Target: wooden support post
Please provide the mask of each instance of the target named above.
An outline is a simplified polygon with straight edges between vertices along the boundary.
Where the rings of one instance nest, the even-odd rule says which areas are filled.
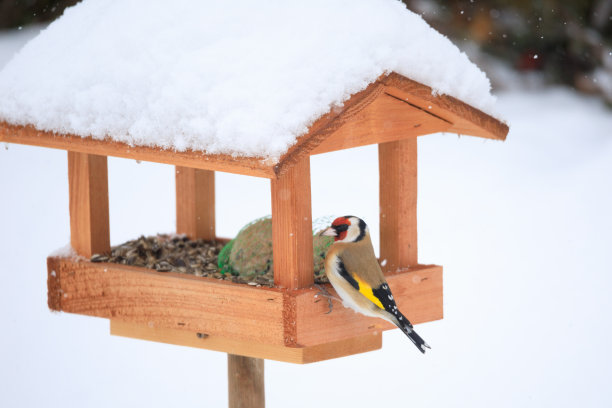
[[[108,157],[68,151],[69,206],[70,218],[71,246],[79,255],[89,258],[96,253],[110,252],[109,215],[107,158]]]
[[[383,270],[394,271],[400,268],[418,265],[417,238],[417,137],[411,137],[403,140],[379,144],[380,232],[380,260],[387,260]]]
[[[314,282],[313,251],[310,174],[310,156],[302,158],[280,178],[271,180],[271,192],[273,252],[274,281],[275,285],[291,289],[297,289],[311,286]]]
[[[176,207],[177,233],[182,234],[186,234],[189,238],[194,239],[214,240],[216,236],[215,227],[215,176],[214,171],[202,170],[186,167],[182,167],[176,166]]]
[[[261,359],[228,354],[228,374],[229,408],[265,408],[264,368],[264,360]]]

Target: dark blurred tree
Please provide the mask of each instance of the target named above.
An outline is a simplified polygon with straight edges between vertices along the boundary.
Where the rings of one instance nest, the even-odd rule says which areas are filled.
[[[433,26],[441,32],[457,41],[469,41],[477,43],[483,51],[504,60],[517,69],[524,71],[541,71],[549,82],[569,84],[584,91],[601,93],[612,102],[612,0],[448,0],[403,0],[409,8],[419,13]]]
[[[76,4],[79,0],[0,0],[0,29],[5,29],[16,28],[30,24],[37,23],[41,23],[51,21],[60,16],[65,8]]]

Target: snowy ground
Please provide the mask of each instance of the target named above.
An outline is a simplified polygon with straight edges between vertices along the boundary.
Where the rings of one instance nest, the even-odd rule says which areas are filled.
[[[499,96],[499,110],[508,118],[512,129],[506,143],[449,135],[427,136],[419,141],[419,221],[420,261],[444,265],[445,320],[419,325],[419,332],[434,349],[422,356],[398,330],[384,333],[384,350],[306,366],[266,362],[266,394],[269,407],[332,407],[350,401],[351,406],[466,406],[473,407],[612,406],[611,295],[612,211],[612,113],[596,102],[564,89],[507,92]],[[0,273],[4,289],[0,302],[0,407],[71,406],[223,407],[227,404],[226,358],[224,354],[109,336],[107,320],[49,312],[46,305],[46,255],[69,242],[66,152],[11,144],[0,148]],[[170,166],[110,158],[109,163],[111,238],[113,244],[143,234],[174,229],[174,173]],[[378,232],[376,148],[368,147],[313,157],[313,215],[354,213],[368,220],[375,236]],[[270,212],[268,181],[221,174],[217,175],[218,235],[231,236],[247,221]],[[23,30],[16,36],[0,35],[0,66],[32,31]],[[364,199],[356,202],[340,195],[339,182],[347,192],[361,191]]]

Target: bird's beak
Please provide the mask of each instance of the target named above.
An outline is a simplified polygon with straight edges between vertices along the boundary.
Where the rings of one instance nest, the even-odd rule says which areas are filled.
[[[335,237],[338,235],[333,227],[330,227],[320,233],[319,235],[322,236],[328,236]]]

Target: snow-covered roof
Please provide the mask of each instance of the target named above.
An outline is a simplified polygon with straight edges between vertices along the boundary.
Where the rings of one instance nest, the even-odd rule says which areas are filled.
[[[19,125],[34,125],[37,129],[100,139],[107,138],[138,146],[154,146],[182,151],[187,150],[276,159],[283,155],[316,120],[386,74],[394,72],[430,87],[436,93],[452,96],[491,115],[494,101],[487,77],[455,46],[397,0],[357,0],[263,1],[235,0],[231,2],[180,0],[171,2],[159,0],[85,0],[65,13],[24,47],[0,73],[0,120]]]

